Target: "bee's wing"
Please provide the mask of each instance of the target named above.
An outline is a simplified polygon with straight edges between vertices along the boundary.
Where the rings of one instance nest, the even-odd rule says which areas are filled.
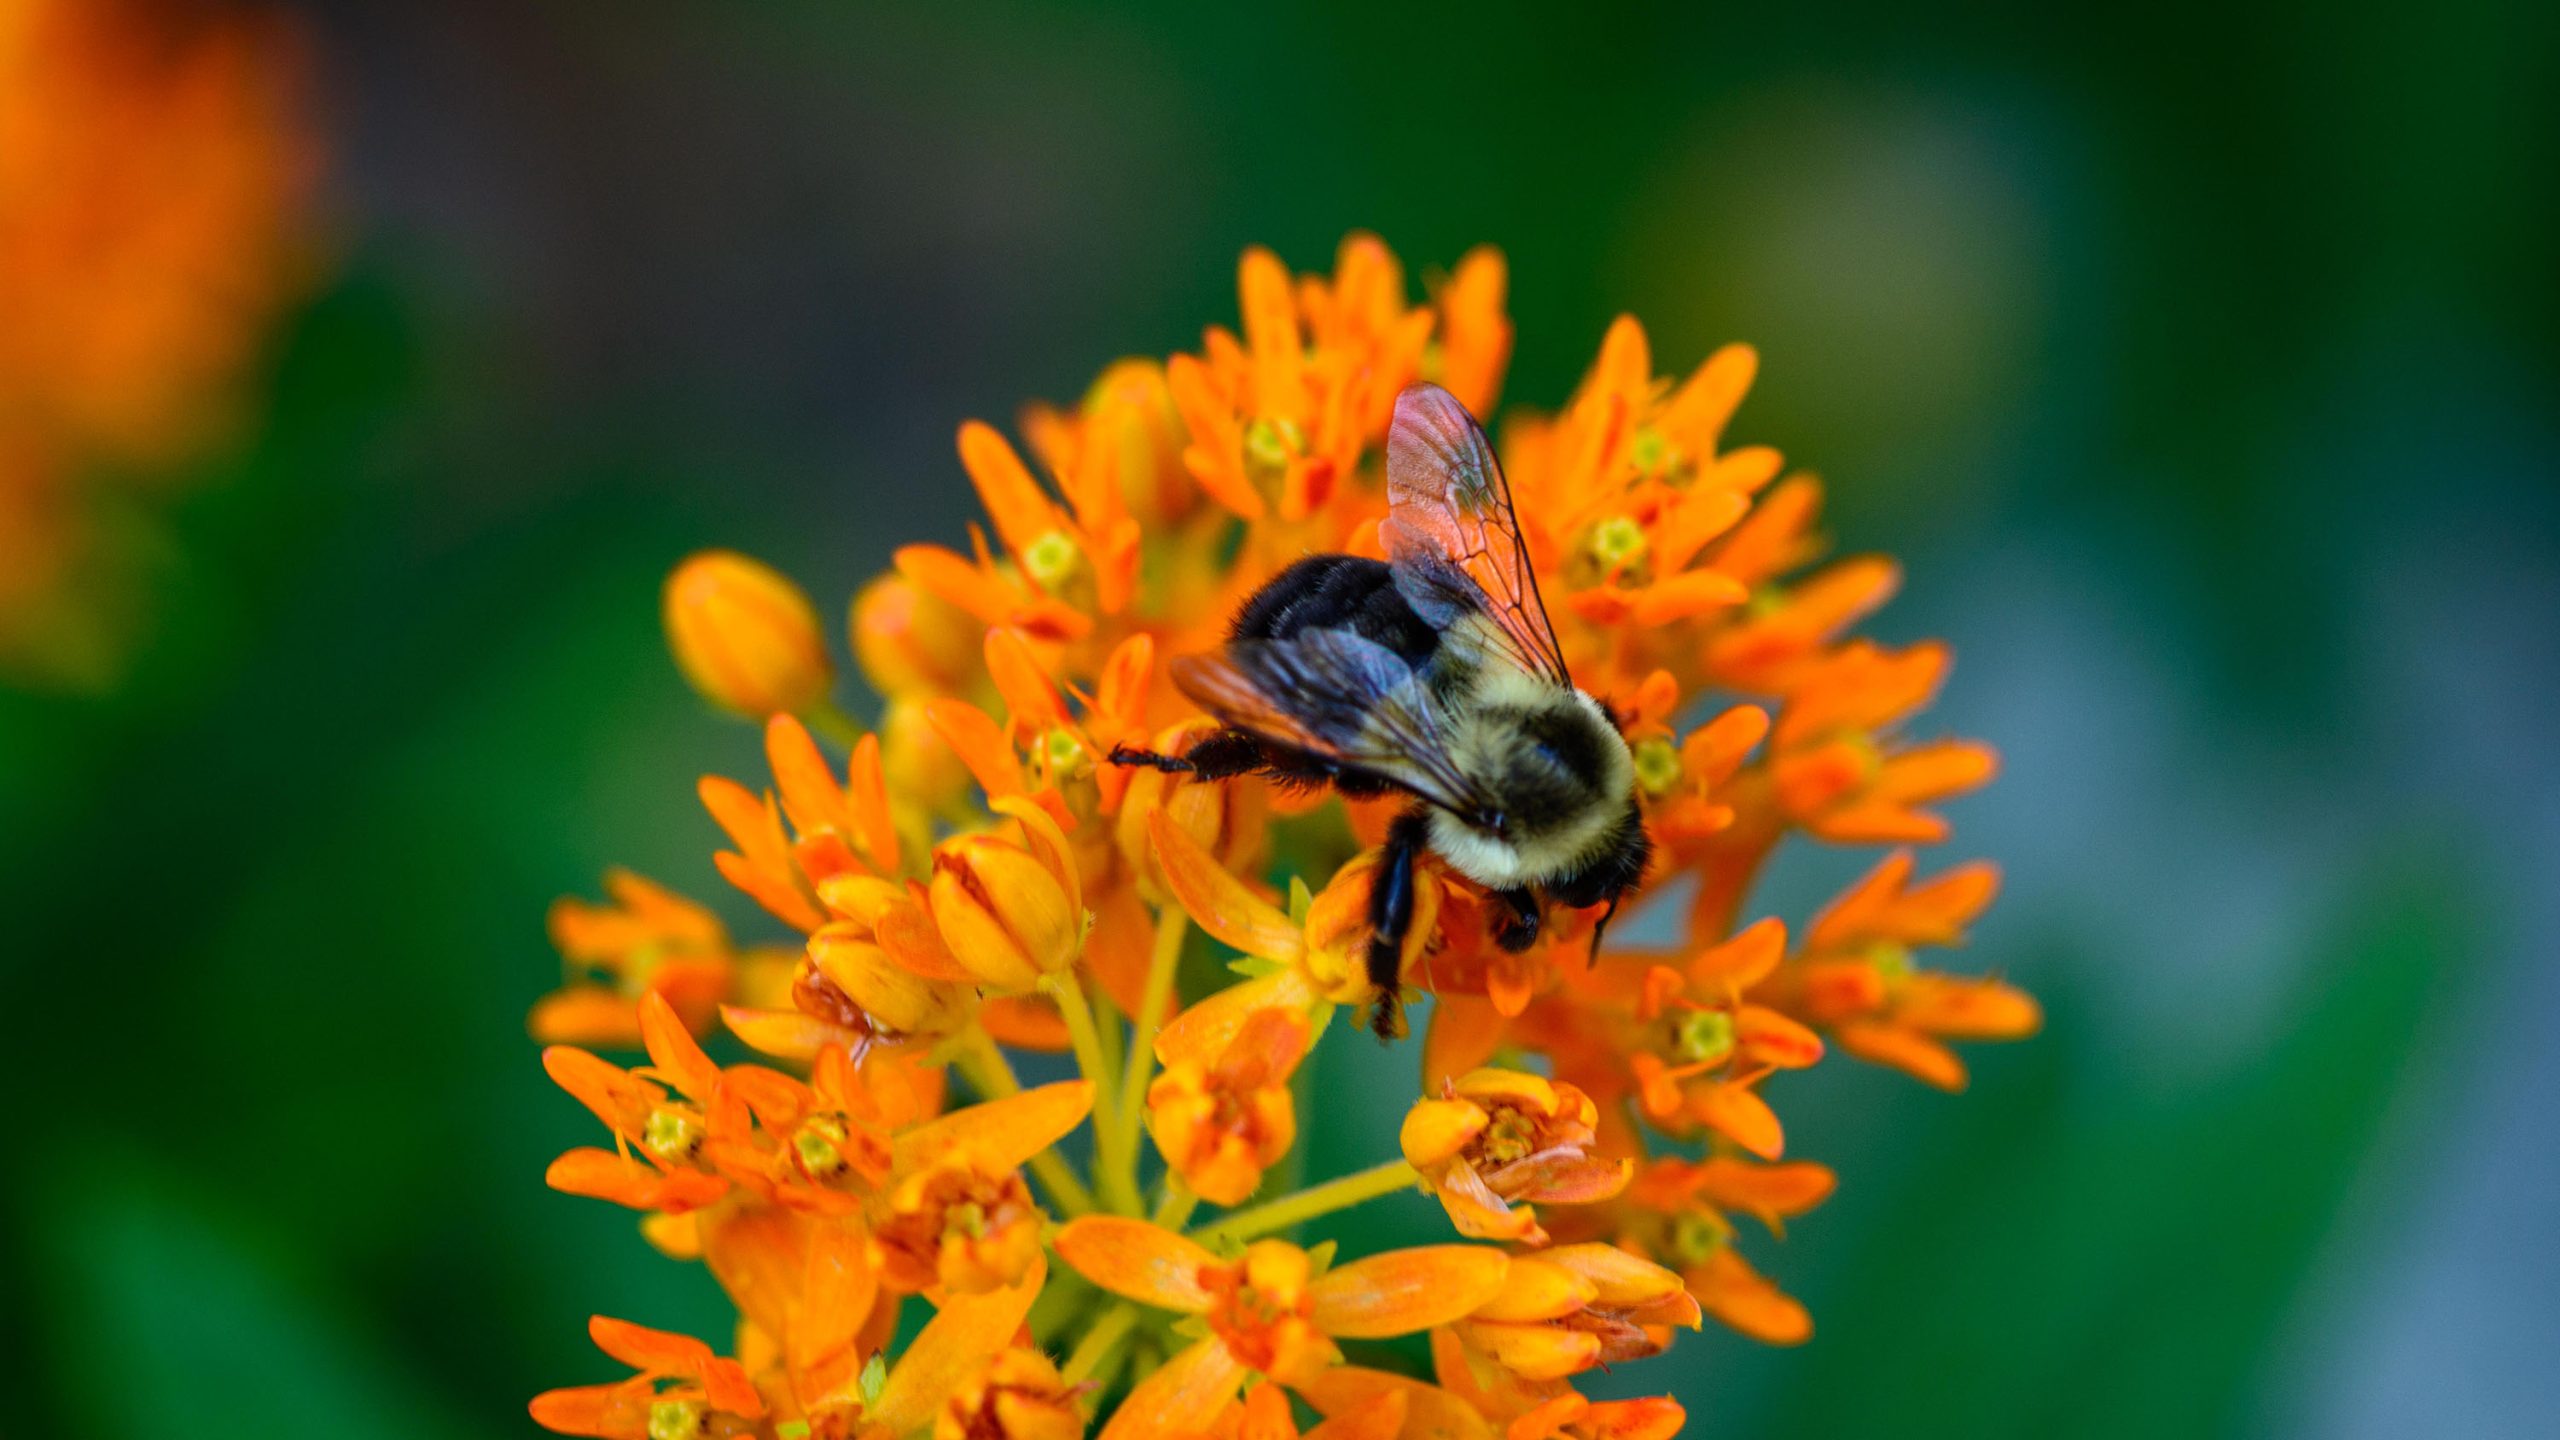
[[[1311,629],[1285,639],[1231,641],[1222,651],[1176,658],[1170,671],[1178,688],[1224,722],[1387,780],[1432,804],[1470,818],[1494,816],[1499,808],[1450,758],[1443,710],[1424,680],[1391,650],[1346,630]]]
[[[1562,685],[1572,683],[1543,604],[1507,484],[1481,428],[1457,400],[1440,387],[1425,383],[1408,387],[1398,397],[1389,434],[1386,465],[1390,511],[1381,533],[1401,594],[1427,622],[1444,629],[1465,614],[1480,610],[1494,620],[1500,646],[1519,667]]]

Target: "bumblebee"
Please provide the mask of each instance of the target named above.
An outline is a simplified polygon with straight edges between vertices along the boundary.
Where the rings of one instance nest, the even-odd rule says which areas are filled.
[[[1400,956],[1414,916],[1414,863],[1426,849],[1503,901],[1493,938],[1514,953],[1535,943],[1545,901],[1575,908],[1606,906],[1591,941],[1643,876],[1651,851],[1636,800],[1633,756],[1611,712],[1573,684],[1542,602],[1507,485],[1482,430],[1459,402],[1437,385],[1415,384],[1397,397],[1386,452],[1389,511],[1381,530],[1386,560],[1326,553],[1300,559],[1265,584],[1243,606],[1221,651],[1176,659],[1171,673],[1179,689],[1223,724],[1174,756],[1119,746],[1110,759],[1212,781],[1251,773],[1360,798],[1402,793],[1414,802],[1393,820],[1369,904],[1374,933],[1364,962],[1375,993],[1370,1023],[1383,1040],[1401,1035]]]

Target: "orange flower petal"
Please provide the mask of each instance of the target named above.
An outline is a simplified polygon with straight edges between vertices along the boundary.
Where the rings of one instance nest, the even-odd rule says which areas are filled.
[[[1583,1413],[1577,1430],[1581,1440],[1672,1440],[1685,1426],[1686,1410],[1678,1401],[1666,1396],[1594,1403]]]
[[[954,1150],[968,1150],[981,1162],[998,1169],[1013,1169],[1068,1134],[1090,1114],[1094,1097],[1094,1084],[1083,1079],[1054,1083],[961,1109],[917,1126],[895,1137],[892,1162],[899,1173],[909,1173]]]
[[[1501,1289],[1470,1317],[1483,1322],[1517,1323],[1556,1320],[1584,1309],[1600,1297],[1599,1286],[1570,1267],[1550,1261],[1549,1252],[1514,1257]]]
[[[1348,1415],[1388,1394],[1400,1395],[1405,1400],[1406,1418],[1399,1440],[1493,1440],[1497,1432],[1474,1407],[1449,1390],[1411,1377],[1349,1365],[1331,1367],[1293,1387],[1320,1413],[1332,1417]]]
[[[1435,1002],[1425,1042],[1424,1075],[1425,1089],[1436,1088],[1442,1081],[1478,1068],[1497,1052],[1508,1029],[1509,1019],[1487,1001],[1468,996],[1442,995]]]
[[[1047,532],[1068,528],[1066,516],[1044,491],[1003,436],[981,421],[964,421],[957,434],[957,451],[1001,540],[1017,561]]]
[[[1194,1433],[1201,1421],[1227,1403],[1245,1378],[1246,1369],[1221,1342],[1204,1338],[1182,1351],[1131,1390],[1101,1434],[1100,1440],[1169,1440]]]
[[[1004,701],[1017,735],[1034,734],[1054,728],[1073,727],[1073,718],[1041,661],[1020,631],[1005,626],[989,629],[983,649],[988,673]]]
[[[1485,1246],[1447,1245],[1410,1248],[1363,1258],[1330,1270],[1310,1283],[1308,1290],[1315,1326],[1329,1335],[1363,1339],[1402,1335],[1449,1323],[1480,1307],[1500,1289],[1511,1262],[1503,1252]]]
[[[742,1042],[759,1053],[785,1059],[808,1061],[831,1045],[851,1044],[863,1038],[844,1028],[797,1010],[758,1009],[723,1005],[720,1010],[725,1026]]]
[[[1767,917],[1693,958],[1685,969],[1692,982],[1707,986],[1729,986],[1738,991],[1747,990],[1770,975],[1785,955],[1787,929],[1777,917]]]
[[[1933,974],[1914,975],[1903,993],[1895,1014],[1902,1024],[1933,1035],[1957,1039],[2010,1040],[2032,1034],[2041,1026],[2041,1008],[2030,995],[1995,979],[1965,979]]]
[[[938,1409],[961,1384],[1015,1337],[1046,1280],[1046,1258],[1037,1256],[1018,1284],[970,1294],[951,1294],[892,1367],[876,1403],[864,1415],[892,1434],[905,1434],[931,1424]]]
[[[1755,1091],[1745,1084],[1723,1083],[1704,1087],[1694,1092],[1690,1100],[1697,1119],[1763,1159],[1777,1159],[1783,1150],[1783,1130],[1775,1113]]]
[[[645,1433],[646,1416],[652,1393],[645,1380],[558,1389],[537,1395],[529,1404],[529,1414],[537,1424],[556,1433],[605,1439],[633,1433]]]
[[[1707,1314],[1741,1333],[1769,1344],[1796,1345],[1810,1338],[1814,1327],[1806,1308],[1755,1271],[1729,1248],[1717,1250],[1691,1274],[1691,1288]]]
[[[1719,1208],[1747,1212],[1772,1225],[1778,1217],[1800,1214],[1820,1204],[1834,1192],[1837,1178],[1828,1167],[1808,1161],[1763,1165],[1718,1156],[1701,1162],[1693,1170],[1697,1193]]]
[[[1243,1026],[1257,1013],[1274,1007],[1303,1013],[1317,998],[1303,972],[1292,967],[1227,986],[1181,1012],[1161,1028],[1154,1049],[1160,1063],[1169,1064],[1187,1058],[1206,1063],[1223,1053]]]
[[[981,709],[961,699],[942,697],[926,702],[926,717],[990,798],[1022,794],[1026,787],[1019,760],[1000,726]]]
[[[847,797],[854,835],[872,866],[886,875],[898,871],[900,850],[886,777],[881,737],[875,733],[865,733],[854,746],[849,767]]]
[[[1753,1062],[1794,1070],[1810,1067],[1821,1059],[1825,1049],[1819,1036],[1804,1025],[1776,1011],[1761,1006],[1742,1005],[1735,1012],[1737,1043]]]
[[[1286,915],[1258,897],[1165,812],[1158,810],[1148,816],[1149,836],[1167,888],[1206,932],[1246,954],[1294,964],[1304,953],[1304,934]]]
[[[1462,1100],[1423,1100],[1409,1109],[1400,1131],[1400,1148],[1407,1162],[1424,1171],[1449,1160],[1486,1128],[1490,1118],[1481,1107]]]
[[[1071,1034],[1054,1002],[1040,995],[988,996],[979,1003],[978,1020],[992,1038],[1008,1048],[1058,1054],[1071,1048]]]
[[[1086,1216],[1070,1222],[1059,1231],[1053,1242],[1060,1259],[1095,1284],[1130,1299],[1160,1308],[1195,1313],[1206,1312],[1213,1300],[1200,1275],[1223,1265],[1216,1255],[1195,1241],[1140,1220],[1106,1216]]]
[[[1593,1287],[1599,1302],[1612,1308],[1647,1305],[1682,1293],[1683,1283],[1676,1273],[1645,1258],[1609,1244],[1588,1242],[1558,1247],[1541,1253],[1536,1259],[1574,1274]]]
[[[1750,598],[1747,586],[1718,570],[1704,569],[1681,572],[1641,590],[1630,608],[1634,624],[1646,627],[1664,626],[1714,610],[1739,605]]]
[[[637,1006],[642,1039],[655,1070],[679,1090],[698,1100],[707,1100],[718,1087],[720,1073],[663,995],[654,990],[643,993]]]
[[[1547,1325],[1468,1324],[1461,1327],[1461,1334],[1469,1344],[1521,1379],[1533,1381],[1557,1380],[1589,1368],[1599,1361],[1602,1343],[1597,1333]]]
[[[1900,1025],[1861,1022],[1841,1025],[1833,1033],[1842,1050],[1863,1060],[1903,1071],[1935,1087],[1952,1092],[1964,1089],[1968,1079],[1966,1066],[1954,1052],[1936,1040]]]
[[[590,1317],[589,1336],[598,1349],[636,1370],[667,1375],[693,1376],[714,1358],[709,1346],[698,1339],[670,1332],[661,1331],[600,1315]]]
[[[1304,1433],[1303,1440],[1400,1440],[1411,1404],[1407,1391],[1390,1389],[1381,1391],[1365,1401],[1321,1422]],[[1278,1386],[1266,1386],[1266,1390],[1277,1392]]]

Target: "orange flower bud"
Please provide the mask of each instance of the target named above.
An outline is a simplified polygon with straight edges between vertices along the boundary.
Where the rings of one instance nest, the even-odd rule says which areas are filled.
[[[1082,403],[1080,445],[1099,448],[1131,514],[1150,525],[1179,515],[1195,501],[1198,490],[1182,460],[1185,437],[1162,366],[1149,359],[1123,359],[1107,368],[1088,391]]]
[[[958,984],[925,978],[902,964],[855,925],[840,923],[823,927],[809,938],[807,956],[812,969],[859,1008],[875,1032],[896,1036],[940,1037],[955,1032],[969,1019],[968,995]]]
[[[664,590],[663,615],[671,650],[691,686],[716,705],[752,717],[800,711],[822,697],[834,679],[813,607],[798,586],[768,566],[734,552],[714,550],[693,554],[670,574]]]
[[[968,691],[978,674],[985,627],[967,612],[892,571],[873,580],[857,594],[850,612],[850,628],[859,665],[876,692],[889,697],[953,694]]]
[[[1034,989],[1043,977],[1063,971],[1076,960],[1086,924],[1073,862],[1054,823],[1034,807],[1024,807],[1048,828],[1039,852],[993,833],[962,835],[937,849],[927,899],[934,922],[956,960],[990,987],[1016,992]],[[1036,823],[1025,820],[1026,833]]]
[[[1589,1368],[1649,1357],[1667,1348],[1669,1327],[1697,1329],[1703,1320],[1701,1306],[1687,1292],[1680,1274],[1608,1244],[1586,1243],[1514,1257],[1501,1289],[1458,1326],[1458,1337],[1471,1350],[1530,1382],[1557,1380]]]
[[[953,1391],[934,1421],[934,1440],[1081,1440],[1087,1426],[1078,1402],[1081,1388],[1067,1383],[1056,1368],[1038,1349],[1016,1347],[1002,1350]]]
[[[878,728],[885,774],[894,777],[895,795],[912,802],[913,812],[903,811],[898,816],[902,834],[911,826],[921,834],[927,816],[949,811],[967,794],[973,779],[960,757],[929,717],[925,700],[914,695],[896,695],[887,700]]]

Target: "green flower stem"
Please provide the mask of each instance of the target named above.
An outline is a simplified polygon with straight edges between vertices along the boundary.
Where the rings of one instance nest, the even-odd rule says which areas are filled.
[[[1140,1214],[1133,1157],[1121,1153],[1116,1143],[1116,1127],[1108,1123],[1116,1108],[1116,1076],[1104,1065],[1099,1037],[1088,996],[1072,972],[1045,979],[1043,989],[1055,999],[1067,1026],[1080,1071],[1094,1086],[1094,1174],[1101,1201],[1113,1212],[1126,1215]]]
[[[1199,1196],[1188,1187],[1178,1174],[1167,1174],[1163,1193],[1151,1222],[1162,1229],[1178,1230],[1187,1222],[1199,1203]]]
[[[1140,1318],[1136,1304],[1124,1300],[1113,1303],[1087,1330],[1067,1360],[1061,1372],[1062,1377],[1070,1386],[1094,1377],[1097,1371],[1129,1335]]]
[[[1253,1239],[1293,1227],[1302,1222],[1420,1184],[1422,1177],[1412,1166],[1400,1159],[1342,1177],[1237,1213],[1191,1234],[1193,1239],[1214,1248],[1218,1243]]]
[[[799,717],[812,731],[824,736],[850,752],[867,733],[866,729],[830,697],[822,697],[800,713]]]
[[[961,1038],[953,1060],[982,1100],[1003,1099],[1020,1093],[1021,1088],[1008,1060],[983,1028],[974,1026]],[[1052,1146],[1033,1155],[1028,1164],[1062,1218],[1071,1218],[1091,1212],[1096,1206],[1093,1195],[1061,1154]]]
[[[1112,998],[1096,979],[1089,987],[1089,996],[1095,1013],[1102,1061],[1110,1073],[1123,1074],[1123,1049],[1127,1028],[1121,1022],[1122,1017]]]
[[[1134,1158],[1138,1154],[1147,1091],[1152,1075],[1154,1042],[1170,1005],[1189,916],[1177,905],[1168,904],[1159,916],[1151,956],[1128,1053],[1121,1094],[1121,1106],[1114,1119],[1120,1151]]]

